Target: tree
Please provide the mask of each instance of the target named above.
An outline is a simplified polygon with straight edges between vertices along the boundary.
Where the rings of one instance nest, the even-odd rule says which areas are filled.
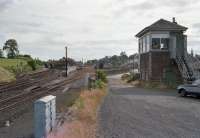
[[[3,58],[4,57],[2,49],[0,49],[0,58]]]
[[[124,57],[122,56],[127,56],[125,51],[123,51],[120,53],[120,56]]]
[[[128,58],[128,57],[125,52],[121,52],[120,55],[120,64],[122,64],[126,62],[127,62]]]
[[[194,57],[194,52],[192,48],[191,51],[191,56]]]
[[[6,50],[7,54],[8,59],[9,58],[13,58],[17,55],[18,55],[19,52],[18,47],[17,41],[14,39],[10,39],[6,41],[4,45],[3,50]]]
[[[119,59],[117,55],[115,55],[111,57],[111,64],[115,67],[119,66]]]
[[[36,62],[33,60],[31,60],[26,63],[31,67],[33,71],[36,70]]]

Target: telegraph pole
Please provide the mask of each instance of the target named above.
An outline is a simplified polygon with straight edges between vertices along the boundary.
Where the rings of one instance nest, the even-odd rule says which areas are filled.
[[[135,54],[133,56],[133,72],[134,74],[134,70],[135,66],[134,66]]]
[[[66,77],[68,77],[68,47],[65,47],[66,53],[66,58],[65,62],[67,63],[65,63],[66,67]]]

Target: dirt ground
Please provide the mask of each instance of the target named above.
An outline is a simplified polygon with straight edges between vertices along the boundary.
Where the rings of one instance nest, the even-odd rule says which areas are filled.
[[[200,138],[200,99],[189,97],[183,98],[178,96],[175,90],[158,90],[138,88],[128,85],[124,84],[120,82],[120,76],[110,76],[109,79],[109,93],[101,107],[99,111],[99,132],[98,137],[103,138],[184,138]]]

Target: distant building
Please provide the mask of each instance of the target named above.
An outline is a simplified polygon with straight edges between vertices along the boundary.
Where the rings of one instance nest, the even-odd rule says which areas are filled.
[[[174,17],[172,22],[162,19],[159,20],[147,27],[140,31],[136,36],[138,38],[139,50],[139,71],[141,75],[141,79],[144,80],[152,80],[161,81],[166,79],[170,76],[175,77],[176,81],[181,79],[185,80],[194,79],[194,73],[191,66],[190,66],[188,62],[189,62],[187,50],[187,37],[184,33],[187,29],[188,28],[181,25],[179,25],[176,21]]]

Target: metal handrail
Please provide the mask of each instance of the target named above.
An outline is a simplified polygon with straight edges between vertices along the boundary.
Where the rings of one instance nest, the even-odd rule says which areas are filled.
[[[180,72],[183,78],[185,79],[189,78],[189,74],[187,73],[186,68],[182,59],[180,56],[176,56],[176,62],[178,66]]]
[[[188,54],[185,55],[187,62],[187,63],[191,69],[193,73],[193,77],[196,79],[200,79],[200,71],[196,69],[198,69],[198,66],[200,69],[200,63],[199,59],[196,58]]]

